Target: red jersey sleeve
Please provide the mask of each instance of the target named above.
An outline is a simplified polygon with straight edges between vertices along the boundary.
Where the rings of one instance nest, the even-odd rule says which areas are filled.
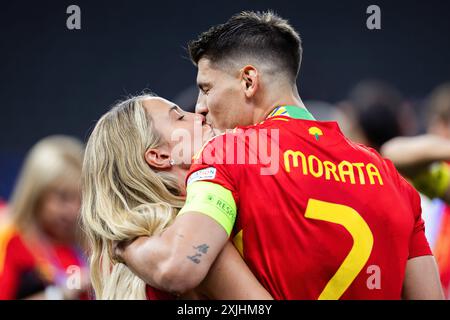
[[[404,182],[408,187],[413,209],[414,217],[414,227],[413,232],[411,236],[410,243],[409,259],[420,256],[432,255],[430,247],[425,235],[425,226],[424,221],[421,214],[422,213],[420,197],[418,193],[407,181],[402,178]]]
[[[412,233],[410,238],[409,251],[409,259],[416,257],[428,255],[433,255],[425,235],[425,225],[422,216],[421,202],[419,194],[411,184],[404,178],[400,175],[390,160],[385,160],[389,167],[391,172],[392,172],[397,176],[401,191],[405,193],[405,195],[411,206],[411,210],[413,215],[414,221],[414,225]]]
[[[197,155],[193,157],[193,162],[186,178],[186,186],[196,181],[206,181],[218,184],[232,192],[233,197],[237,205],[238,202],[238,197],[236,181],[235,177],[239,166],[230,164],[235,163],[233,159],[229,159],[229,155],[235,155],[234,150],[235,146],[229,143],[226,143],[227,140],[235,138],[229,134],[225,134],[216,137],[206,143]]]

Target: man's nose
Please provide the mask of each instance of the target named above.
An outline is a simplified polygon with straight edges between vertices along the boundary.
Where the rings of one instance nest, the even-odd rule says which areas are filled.
[[[195,109],[195,112],[198,114],[200,114],[206,117],[209,111],[206,105],[199,96]]]

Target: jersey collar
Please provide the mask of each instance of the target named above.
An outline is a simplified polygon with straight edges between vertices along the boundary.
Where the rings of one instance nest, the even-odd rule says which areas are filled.
[[[285,116],[290,117],[295,119],[310,120],[315,120],[315,119],[312,115],[306,108],[294,106],[287,105],[285,106],[279,106],[274,109],[267,117],[266,119],[268,119],[277,116]]]

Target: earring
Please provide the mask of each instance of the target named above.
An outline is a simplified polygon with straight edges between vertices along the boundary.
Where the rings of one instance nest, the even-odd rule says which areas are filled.
[[[175,163],[175,162],[172,158],[169,162],[172,167]]]

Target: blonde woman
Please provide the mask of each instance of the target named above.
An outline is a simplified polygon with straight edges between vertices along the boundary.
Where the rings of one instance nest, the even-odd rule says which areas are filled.
[[[175,148],[181,146],[170,136],[178,129],[188,134],[190,141],[184,141],[185,145],[201,146],[203,140],[213,137],[212,128],[205,124],[203,116],[185,112],[171,102],[155,96],[144,95],[129,99],[116,105],[98,121],[88,141],[83,165],[82,182],[82,221],[91,246],[91,278],[97,299],[165,299],[173,297],[148,286],[125,265],[116,260],[113,253],[113,242],[132,240],[140,236],[154,235],[162,232],[170,223],[184,203],[184,181],[190,165],[172,155]],[[270,299],[270,296],[254,277],[232,245],[230,243],[224,250],[202,285],[188,297],[205,297],[215,299]],[[195,123],[200,126],[203,134],[194,134]],[[190,157],[198,150],[193,147],[187,151]]]
[[[28,154],[13,193],[12,199],[7,212],[1,217],[0,230],[0,299],[74,299],[87,296],[82,289],[88,287],[88,273],[83,271],[87,265],[78,244],[79,234],[78,223],[80,203],[80,187],[83,147],[81,141],[65,136],[51,136],[38,142]]]

